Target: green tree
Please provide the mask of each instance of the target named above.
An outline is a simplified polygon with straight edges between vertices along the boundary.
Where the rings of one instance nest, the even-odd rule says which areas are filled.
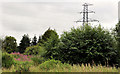
[[[37,43],[37,37],[35,35],[34,37],[31,44],[34,45],[38,44]]]
[[[44,56],[47,58],[51,58],[51,56],[55,58],[57,55],[56,56],[57,52],[56,49],[59,42],[59,36],[55,30],[53,30],[49,38],[44,44],[44,45],[46,52]]]
[[[120,66],[120,20],[118,24],[117,23],[115,28],[114,31],[114,36],[116,40],[116,46],[115,46],[118,52],[118,57],[117,55],[118,59],[117,57],[119,68]]]
[[[56,51],[58,51],[58,55],[59,57],[57,58],[64,62],[68,62],[72,64],[85,63],[91,63],[91,65],[93,60],[96,64],[100,64],[105,65],[105,62],[107,62],[111,65],[116,63],[116,60],[114,60],[116,57],[117,56],[116,51],[113,47],[114,42],[112,37],[110,33],[102,28],[101,27],[101,26],[96,27],[92,27],[86,24],[83,28],[83,26],[76,29],[74,28],[70,29],[72,30],[68,32],[63,32],[65,33],[61,35],[61,39],[59,40],[61,40],[58,45],[58,47]]]
[[[57,35],[56,31],[49,28],[42,36],[42,40],[45,42],[46,41],[50,38],[52,34],[56,34]]]
[[[27,33],[27,36],[25,33],[21,40],[19,46],[19,51],[20,53],[24,53],[26,48],[30,46],[30,39]]]
[[[0,51],[2,48],[3,40],[0,38]]]
[[[16,51],[17,47],[16,39],[14,37],[10,36],[6,36],[3,42],[3,46],[2,46],[5,51],[9,53],[14,52]]]
[[[39,36],[38,43],[42,43],[43,41],[42,40],[42,36]]]
[[[115,36],[117,43],[117,48],[120,54],[120,21],[116,26],[114,30],[115,32]]]

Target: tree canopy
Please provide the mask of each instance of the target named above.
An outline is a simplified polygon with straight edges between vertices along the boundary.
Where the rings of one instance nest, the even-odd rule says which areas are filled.
[[[3,42],[3,46],[2,46],[5,51],[9,53],[14,52],[16,51],[17,47],[16,39],[14,37],[10,36],[6,36]]]
[[[58,47],[56,51],[59,51],[57,52],[58,56],[57,58],[64,62],[68,62],[72,64],[85,63],[92,63],[93,61],[97,64],[100,64],[105,65],[106,62],[107,64],[107,62],[112,65],[114,63],[116,63],[115,59],[117,56],[116,51],[113,47],[114,42],[112,37],[110,33],[109,32],[109,31],[104,30],[101,26],[95,27],[90,27],[92,26],[85,24],[87,25],[74,29],[76,28],[72,28],[71,31],[67,32],[64,32],[61,36],[60,41],[58,45]]]
[[[21,53],[25,53],[23,52],[27,49],[26,48],[30,46],[30,39],[28,35],[24,34],[24,35],[21,40],[19,46],[19,52]]]

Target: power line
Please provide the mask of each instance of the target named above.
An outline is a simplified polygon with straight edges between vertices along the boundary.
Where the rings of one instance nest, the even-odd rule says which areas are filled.
[[[97,20],[93,19],[89,19],[88,16],[89,13],[96,13],[93,11],[88,10],[88,6],[92,6],[93,4],[84,3],[82,6],[83,6],[83,11],[78,13],[83,14],[83,16],[82,21],[80,20],[74,22],[78,23],[76,22],[83,22],[83,25],[88,24],[88,22],[96,22],[94,21],[100,22]]]

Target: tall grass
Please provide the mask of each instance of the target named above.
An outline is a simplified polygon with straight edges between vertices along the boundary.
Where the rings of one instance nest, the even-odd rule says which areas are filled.
[[[2,69],[0,67],[0,74],[2,73]]]
[[[69,66],[65,64],[62,65],[58,64],[57,63],[56,67],[49,69],[47,69],[43,68],[45,69],[40,68],[40,65],[36,66],[31,66],[29,69],[30,72],[119,72],[117,71],[119,70],[114,67],[108,67],[102,66],[100,65],[91,67],[90,65],[87,66],[86,64],[86,66],[82,64],[81,66],[77,65],[72,65],[74,66],[69,65]],[[9,69],[2,68],[2,71],[5,72],[15,72],[16,70],[15,66],[13,64],[12,67]]]
[[[22,71],[37,72],[118,72],[119,71],[120,73],[120,68],[119,70],[114,67],[108,67],[100,65],[96,66],[97,65],[91,66],[89,65],[91,64],[85,64],[87,65],[82,64],[81,66],[79,65],[75,65],[77,64],[71,65],[66,63],[62,64],[64,63],[61,63],[61,61],[52,59],[50,60],[46,60],[48,61],[43,62],[40,64],[35,65],[34,62],[35,64],[35,62],[31,60],[32,61],[24,61],[20,60],[22,61],[18,60],[15,60],[15,64],[12,65],[11,68],[3,68],[2,66],[2,72],[12,72],[21,71],[20,67],[21,69],[22,67]],[[22,66],[23,67],[20,66],[21,64]]]
[[[51,68],[50,70],[45,69],[44,70],[39,68],[39,66],[37,66],[36,67],[35,66],[30,68],[30,70],[31,72],[118,72],[118,69],[116,69],[115,67],[105,67],[105,66],[98,65],[98,66],[93,66],[92,68],[89,64],[88,66],[86,65],[86,66],[82,64],[82,66],[79,65],[73,65],[72,67],[70,64],[69,67],[67,65],[64,64],[62,66],[60,64],[57,64],[55,68]],[[62,67],[63,66],[63,67]]]

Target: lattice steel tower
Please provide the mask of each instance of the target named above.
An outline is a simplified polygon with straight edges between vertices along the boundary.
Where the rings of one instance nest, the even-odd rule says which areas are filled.
[[[96,13],[94,11],[90,11],[88,10],[88,6],[94,5],[92,4],[85,3],[81,6],[83,6],[83,11],[78,13],[82,14],[81,13],[83,14],[83,18],[82,21],[80,20],[74,22],[78,23],[76,22],[83,22],[83,25],[88,24],[88,22],[96,22],[94,21],[100,22],[97,20],[88,18],[88,14],[91,13]]]

